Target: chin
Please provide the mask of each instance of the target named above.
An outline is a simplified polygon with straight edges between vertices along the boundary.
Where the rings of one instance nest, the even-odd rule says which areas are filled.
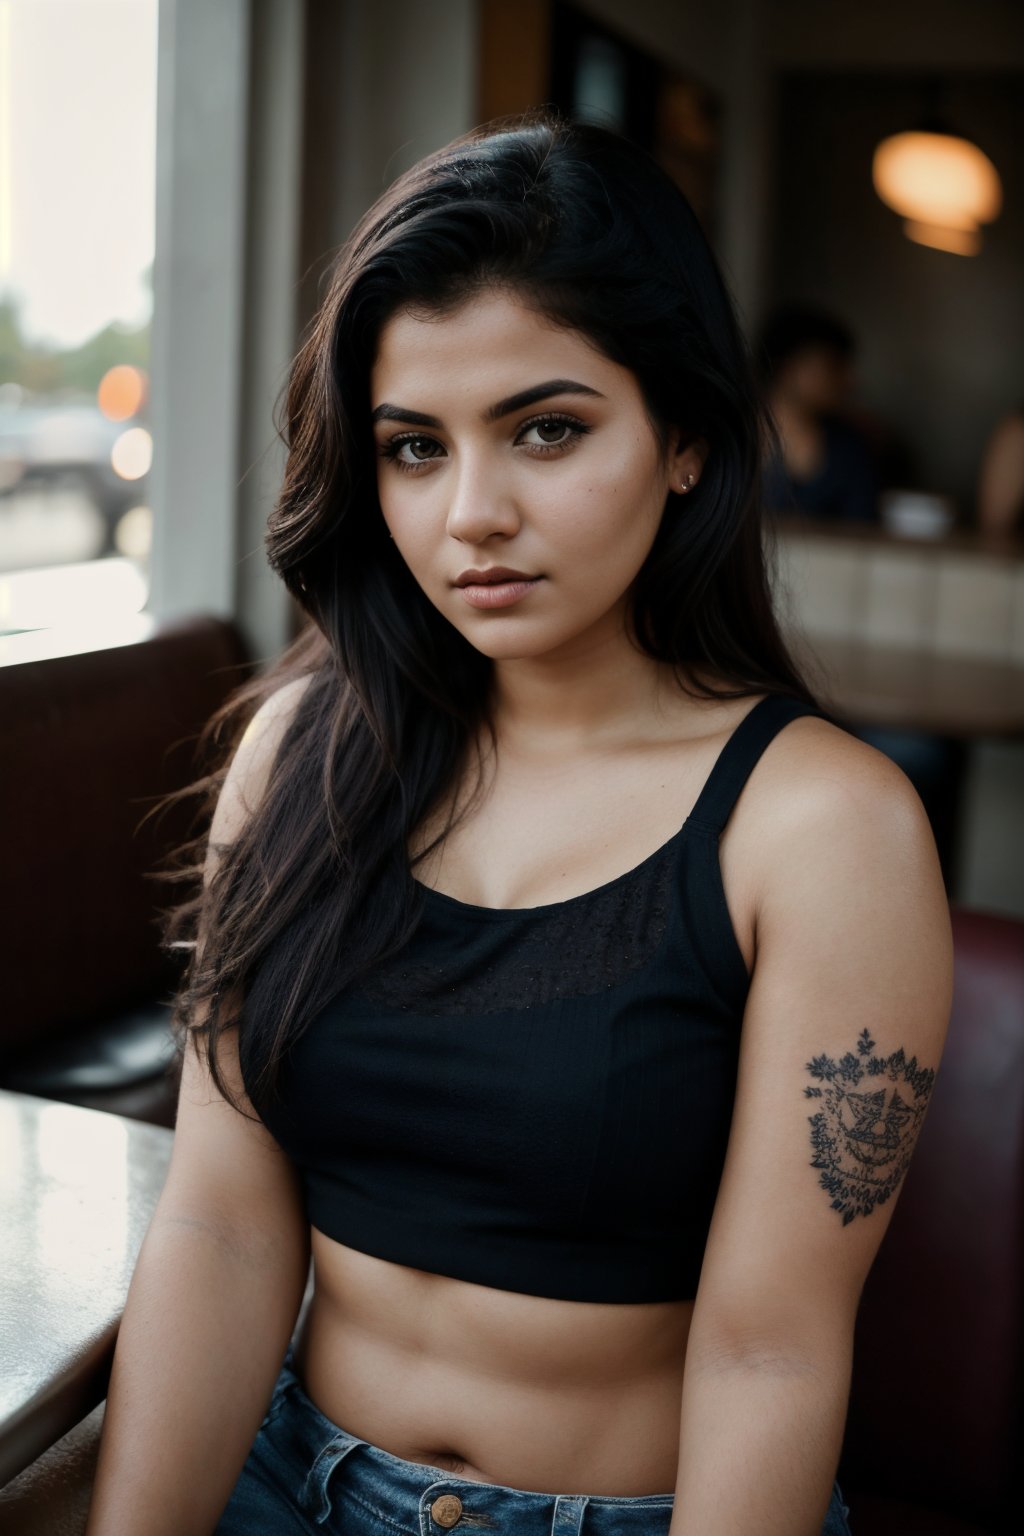
[[[554,658],[562,654],[568,655],[577,642],[594,638],[591,626],[583,624],[577,629],[555,632],[538,624],[533,626],[523,626],[517,634],[509,627],[505,634],[499,634],[496,627],[490,634],[482,626],[475,631],[459,625],[463,638],[479,653],[499,662]]]
[[[528,638],[521,636],[475,636],[462,630],[463,637],[475,650],[495,661],[508,661],[533,658],[544,655],[554,648],[552,642],[538,637],[531,642]]]

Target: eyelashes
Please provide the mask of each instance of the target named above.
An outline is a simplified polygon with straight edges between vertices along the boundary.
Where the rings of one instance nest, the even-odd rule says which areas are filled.
[[[566,413],[546,412],[522,423],[514,441],[528,449],[532,456],[549,457],[563,454],[571,450],[592,428],[577,418]],[[422,432],[407,432],[394,435],[381,445],[379,451],[381,457],[402,472],[416,474],[423,467],[444,456],[443,445],[436,439]],[[565,435],[555,442],[521,443],[524,436],[531,431],[547,427],[565,428]],[[414,444],[429,451],[422,457],[402,458],[402,450]]]

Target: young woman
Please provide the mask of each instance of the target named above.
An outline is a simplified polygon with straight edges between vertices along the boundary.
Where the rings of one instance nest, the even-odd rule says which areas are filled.
[[[765,428],[730,299],[688,202],[649,158],[612,133],[539,115],[470,134],[403,175],[354,231],[292,372],[287,401],[288,472],[267,538],[270,561],[314,621],[269,675],[247,685],[209,731],[237,724],[222,767],[204,782],[214,813],[199,891],[168,929],[194,948],[178,1006],[186,1046],[172,1169],[137,1264],[117,1347],[88,1536],[325,1532],[423,1536],[457,1527],[520,1536],[809,1536],[848,1530],[837,1485],[855,1311],[925,1111],[950,1008],[951,948],[947,906],[927,817],[903,773],[821,711],[787,653],[772,612],[760,526],[759,471]]]

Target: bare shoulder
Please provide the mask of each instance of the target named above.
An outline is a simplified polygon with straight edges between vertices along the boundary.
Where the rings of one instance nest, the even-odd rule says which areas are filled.
[[[267,697],[259,707],[248,724],[239,745],[238,754],[242,755],[244,749],[245,761],[250,772],[262,767],[267,758],[272,758],[297,711],[306,692],[313,680],[313,674],[307,674],[287,682]]]
[[[922,968],[939,963],[938,974],[951,973],[952,957],[948,903],[933,832],[924,806],[908,775],[886,754],[829,721],[806,715],[788,724],[766,751],[758,789],[757,810],[761,841],[756,922],[760,942],[791,924],[814,922],[819,933],[831,914],[836,926],[885,946],[888,922],[896,922],[906,956],[913,936],[917,940]]]
[[[265,791],[277,752],[306,691],[312,682],[313,673],[292,680],[273,692],[259,707],[248,724],[233,755],[218,801],[211,826],[210,841],[219,845],[231,842],[258,805]]]
[[[750,784],[753,794],[748,818],[757,820],[763,845],[765,885],[776,882],[792,863],[798,862],[816,847],[834,859],[843,845],[852,844],[877,854],[887,847],[893,860],[916,853],[928,863],[938,858],[927,814],[914,785],[901,767],[884,753],[830,721],[809,714],[792,720],[769,744]]]
[[[906,1036],[905,1045],[938,1064],[952,1000],[953,952],[949,904],[933,833],[924,805],[908,776],[887,755],[826,720],[802,716],[780,733],[766,757],[759,807],[769,826],[770,857],[759,867],[761,881],[757,914],[756,996],[763,1001],[773,995],[777,1007],[802,992],[812,1016],[837,1020],[849,1016],[887,1033],[882,1020]]]
[[[782,790],[795,806],[819,796],[848,797],[862,804],[863,798],[889,800],[903,792],[916,797],[916,792],[903,770],[883,752],[829,720],[816,715],[801,715],[789,722],[772,740],[764,755],[762,780],[766,789]]]

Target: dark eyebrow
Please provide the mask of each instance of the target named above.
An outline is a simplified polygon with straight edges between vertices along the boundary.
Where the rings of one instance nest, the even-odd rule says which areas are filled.
[[[487,423],[491,423],[503,417],[557,395],[571,394],[604,399],[599,391],[576,381],[565,379],[555,379],[539,384],[500,401],[486,410],[482,419]],[[442,428],[441,420],[433,416],[387,403],[383,403],[372,412],[371,420],[375,423],[379,421],[395,421],[425,427]]]

